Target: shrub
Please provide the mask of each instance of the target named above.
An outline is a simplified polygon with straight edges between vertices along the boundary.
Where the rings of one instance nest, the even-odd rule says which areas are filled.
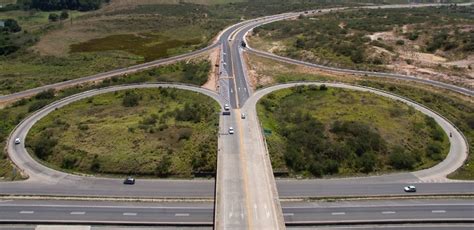
[[[57,144],[58,143],[56,139],[51,138],[51,135],[41,135],[31,141],[31,146],[36,156],[41,159],[44,160],[52,153],[53,149]]]
[[[48,101],[42,100],[38,101],[37,101],[31,104],[28,109],[28,112],[32,112],[38,110],[42,108],[48,104]]]
[[[66,11],[62,11],[59,17],[61,19],[59,20],[64,20],[69,18],[69,13]]]
[[[404,45],[405,44],[404,40],[397,40],[396,43],[396,45]]]
[[[413,169],[416,163],[416,158],[411,154],[401,147],[396,147],[390,155],[389,157],[389,161],[390,165],[396,169]]]
[[[127,91],[124,96],[122,101],[122,105],[126,107],[133,107],[138,105],[140,100],[141,100],[141,96],[135,92]]]
[[[54,98],[55,94],[55,90],[53,89],[48,89],[50,90],[43,91],[39,93],[35,96],[35,99],[50,99]]]
[[[192,134],[192,129],[188,128],[183,128],[178,130],[178,139],[181,140],[189,140]]]
[[[48,17],[49,21],[55,22],[59,20],[59,15],[55,13],[50,13]]]

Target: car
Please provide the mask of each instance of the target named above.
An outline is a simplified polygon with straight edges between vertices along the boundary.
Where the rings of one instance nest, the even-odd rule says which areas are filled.
[[[233,127],[229,127],[229,134],[234,134],[234,128]]]
[[[246,117],[245,113],[241,113],[241,119],[245,119]]]
[[[123,184],[131,185],[135,184],[135,178],[131,177],[128,177],[124,180]]]
[[[230,109],[230,106],[227,104],[224,105],[224,110],[226,110],[226,111]]]
[[[14,142],[14,143],[18,145],[18,144],[22,143],[21,142],[20,138],[16,138]]]
[[[416,187],[412,185],[410,185],[405,187],[404,186],[404,191],[407,192],[416,192]]]

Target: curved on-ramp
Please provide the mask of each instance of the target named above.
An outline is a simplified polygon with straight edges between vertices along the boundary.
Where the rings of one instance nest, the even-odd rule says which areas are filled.
[[[275,91],[292,87],[306,85],[320,85],[324,84],[330,87],[334,87],[347,89],[374,93],[374,94],[400,101],[433,118],[441,127],[448,136],[453,135],[449,138],[450,144],[450,149],[446,158],[441,162],[433,167],[426,169],[410,173],[406,173],[406,179],[413,179],[409,174],[415,176],[418,180],[425,181],[447,181],[446,176],[462,166],[467,157],[468,149],[468,144],[462,133],[449,121],[437,113],[429,109],[424,106],[413,101],[394,94],[372,88],[338,83],[326,83],[307,82],[303,83],[292,83],[272,86],[259,90],[248,100],[243,109],[245,111],[251,116],[257,116],[256,107],[256,103],[264,96]],[[376,177],[383,180],[391,176],[395,175],[404,177],[403,174],[390,174],[382,176],[366,177],[366,179],[373,180],[377,180]],[[259,123],[254,123],[253,127],[259,127]],[[358,179],[365,179],[363,177]],[[252,119],[256,121],[258,119]]]
[[[169,84],[151,83],[149,84],[125,85],[92,90],[73,95],[52,103],[48,105],[24,119],[14,130],[9,137],[6,148],[10,158],[16,165],[28,175],[30,181],[39,181],[42,183],[57,183],[61,180],[61,183],[75,183],[84,180],[85,177],[66,173],[52,169],[36,161],[27,151],[25,147],[25,139],[29,131],[35,123],[53,111],[76,101],[101,94],[123,90],[132,89],[155,88],[173,88],[187,90],[201,93],[208,96],[218,102],[221,107],[224,105],[224,101],[221,96],[210,90],[194,86],[179,84]],[[14,142],[15,138],[20,138],[21,143],[16,146]],[[89,177],[92,181],[96,177]]]

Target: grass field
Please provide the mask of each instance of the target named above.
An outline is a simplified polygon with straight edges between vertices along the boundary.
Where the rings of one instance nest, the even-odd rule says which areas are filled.
[[[259,87],[267,86],[273,84],[294,81],[313,81],[332,82],[334,81],[367,86],[388,91],[411,99],[430,108],[444,116],[451,121],[461,130],[468,140],[470,152],[468,156],[468,159],[458,171],[449,176],[451,179],[474,179],[474,157],[471,153],[474,148],[474,103],[470,97],[461,95],[450,91],[412,82],[383,79],[359,76],[335,75],[318,71],[314,69],[304,68],[298,66],[276,62],[272,60],[254,56],[249,57],[250,69],[255,71],[254,77],[258,78],[257,82],[260,82]]]
[[[412,9],[367,10],[356,10],[337,12],[309,17],[302,16],[297,20],[289,20],[272,23],[255,29],[254,36],[250,36],[250,43],[255,47],[293,58],[326,65],[367,70],[390,71],[416,75],[467,87],[472,87],[472,74],[474,49],[472,33],[474,29],[472,25],[474,21],[471,15],[472,7],[427,7]]]
[[[208,61],[199,59],[188,62],[181,62],[174,64],[151,69],[146,71],[106,80],[98,84],[88,84],[67,89],[56,92],[55,96],[44,98],[38,98],[34,97],[29,99],[20,101],[4,108],[0,109],[0,148],[4,149],[7,137],[16,125],[25,117],[32,112],[53,101],[64,97],[90,89],[115,85],[149,82],[184,82],[184,83],[200,85],[207,80],[207,76],[210,65]],[[22,179],[20,173],[16,173],[14,178],[12,174],[14,171],[9,161],[8,161],[6,152],[2,151],[0,155],[0,180],[5,180]]]
[[[92,174],[116,174],[123,175],[127,174],[166,177],[191,177],[196,172],[214,172],[216,165],[218,116],[219,106],[212,100],[200,94],[183,90],[167,89],[145,89],[141,90],[131,90],[101,95],[74,103],[52,113],[35,125],[28,136],[26,143],[38,157],[52,167],[68,171]],[[137,97],[138,104],[127,104],[127,98]]]
[[[314,176],[339,175],[344,176],[357,175],[361,173],[380,173],[401,170],[416,170],[432,166],[444,158],[449,148],[448,138],[441,129],[421,113],[402,103],[369,93],[332,88],[322,90],[317,87],[298,87],[272,93],[261,100],[258,106],[258,112],[264,128],[269,134],[267,138],[273,166],[277,171],[290,171],[290,175]],[[403,160],[396,158],[401,156]]]

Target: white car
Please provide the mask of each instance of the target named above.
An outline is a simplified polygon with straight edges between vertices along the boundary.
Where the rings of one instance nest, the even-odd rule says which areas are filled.
[[[245,119],[246,117],[247,116],[243,113],[241,113],[241,119]]]
[[[20,138],[16,138],[14,142],[16,144],[20,144],[21,142]]]
[[[234,134],[234,128],[233,127],[229,127],[229,134]]]
[[[404,187],[404,191],[407,192],[416,192],[416,187],[412,185]]]
[[[226,111],[230,109],[230,106],[227,104],[224,105],[224,110],[226,110]]]

